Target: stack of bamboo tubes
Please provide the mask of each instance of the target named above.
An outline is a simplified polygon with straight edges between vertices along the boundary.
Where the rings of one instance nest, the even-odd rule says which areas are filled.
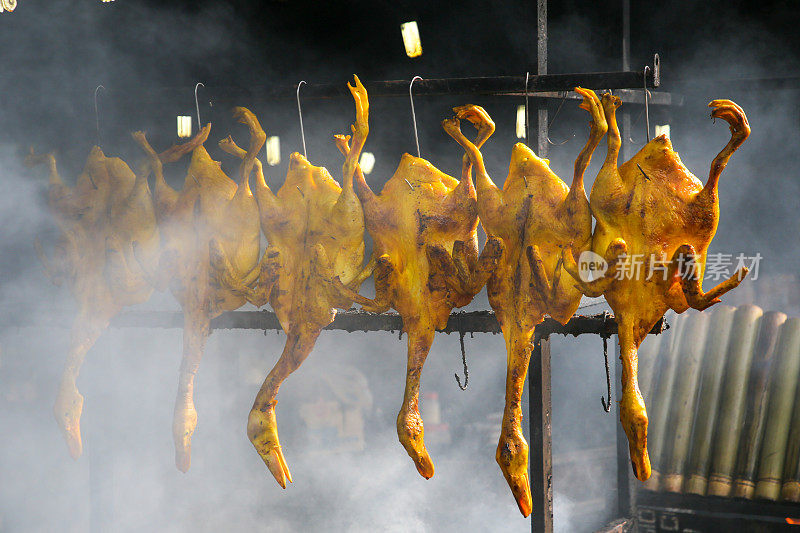
[[[640,386],[650,412],[649,450],[654,471],[644,486],[647,490],[750,499],[778,500],[800,502],[800,372],[800,318],[789,318],[781,312],[765,312],[759,307],[748,305],[735,308],[721,305],[704,313],[689,311],[671,319],[672,334],[647,339],[640,351]]]

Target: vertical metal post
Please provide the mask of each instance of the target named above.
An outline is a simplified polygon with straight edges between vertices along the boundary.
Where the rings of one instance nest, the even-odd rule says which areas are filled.
[[[530,476],[532,499],[531,532],[536,533],[553,533],[552,451],[551,422],[551,391],[550,340],[535,334],[528,374]],[[537,75],[547,75],[547,0],[537,0],[536,22],[537,26],[536,55]],[[536,145],[538,157],[547,157],[548,147],[548,113],[545,101],[539,100],[537,111],[532,118],[531,130],[536,131]]]
[[[543,75],[547,74],[547,0],[537,0],[537,75]],[[543,99],[537,106],[537,112],[534,125],[537,132],[537,152],[539,157],[547,157],[548,147],[547,139],[549,135],[548,128],[548,112],[545,101]]]
[[[553,529],[552,451],[551,424],[551,362],[550,341],[548,337],[542,338],[535,334],[528,374],[529,396],[529,418],[530,434],[529,438],[530,460],[530,480],[532,496],[531,532],[536,533],[552,533]]]
[[[623,35],[622,36],[622,71],[630,71],[631,67],[631,61],[630,57],[631,53],[630,40],[630,0],[622,0]],[[628,139],[631,137],[631,115],[629,109],[622,105],[622,153],[623,161],[629,160],[632,156],[632,147]]]

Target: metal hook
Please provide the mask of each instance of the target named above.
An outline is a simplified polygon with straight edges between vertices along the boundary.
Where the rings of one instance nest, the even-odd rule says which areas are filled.
[[[414,103],[412,90],[414,82],[417,80],[423,81],[423,78],[419,76],[414,76],[411,81],[409,87],[409,94],[412,116],[417,153],[418,157],[421,157],[418,136],[417,124],[416,119]]]
[[[649,109],[649,101],[650,93],[647,87],[647,73],[651,70],[649,66],[646,65],[643,70],[644,85],[643,89],[644,93],[644,107],[638,116],[634,124],[635,125],[641,117],[642,113],[644,113],[646,118],[646,142],[650,142],[650,132]],[[638,144],[638,142],[634,141],[629,134],[628,139],[631,143]],[[631,127],[633,130],[633,125]]]
[[[530,145],[529,132],[529,100],[528,91],[529,75],[529,71],[526,72],[525,89],[525,136],[526,144]]]
[[[564,91],[564,96],[553,117],[548,125],[548,134],[546,137],[546,141],[550,144],[554,146],[559,146],[565,144],[575,137],[575,132],[573,131],[571,136],[566,139],[562,142],[556,143],[551,140],[549,136],[549,132],[554,122],[565,102],[567,98],[569,93],[566,91]]]
[[[607,346],[608,336],[605,329],[605,325],[608,317],[608,312],[604,310],[603,317],[603,333],[601,334],[603,342],[603,348],[605,367],[607,387],[607,393],[608,401],[603,397],[601,395],[601,403],[605,412],[610,412],[611,406],[611,390],[610,371],[609,367]]]
[[[648,111],[647,120],[647,143],[650,140],[649,135],[649,110],[647,104],[648,99],[651,95],[649,90],[645,89],[645,106],[639,113],[634,121],[631,126],[632,131],[638,123],[645,111]],[[632,136],[628,135],[628,141],[633,144],[641,144],[640,142],[633,139]]]
[[[107,90],[103,85],[98,85],[94,92],[94,102],[96,121],[97,143],[98,147],[101,143],[100,129],[99,122],[98,99],[98,93],[100,89]]]
[[[201,128],[202,130],[202,126],[199,109],[198,92],[198,88],[202,85],[205,89],[204,83],[198,82],[195,87],[194,92],[196,108],[197,117],[198,125],[197,123],[198,132]]]
[[[650,67],[646,65],[643,70],[644,74],[644,107],[646,119],[646,138],[648,143],[650,140],[650,133],[649,110],[649,92],[647,88],[647,74],[650,69]]]
[[[296,95],[297,105],[301,132],[301,136],[303,147],[303,153],[305,158],[307,159],[306,141],[304,131],[303,119],[300,101],[300,87],[304,84],[306,84],[306,81],[302,80],[297,84]]]
[[[461,351],[462,361],[464,372],[464,383],[462,387],[461,381],[457,373],[454,374],[457,383],[459,387],[462,391],[467,389],[469,377],[468,369],[466,361],[465,348],[464,341],[465,333],[463,329],[462,317],[459,313],[458,319],[460,347]]]

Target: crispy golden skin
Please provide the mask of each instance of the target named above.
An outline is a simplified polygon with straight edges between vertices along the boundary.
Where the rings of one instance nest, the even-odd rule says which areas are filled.
[[[182,307],[184,315],[183,353],[174,413],[173,428],[177,468],[185,473],[189,469],[191,458],[191,437],[197,423],[197,414],[193,401],[194,378],[197,373],[209,332],[210,320],[223,312],[236,309],[245,303],[246,295],[232,288],[236,283],[249,284],[258,276],[260,233],[257,204],[249,185],[249,175],[253,167],[256,154],[265,141],[265,135],[253,114],[243,108],[235,108],[234,116],[249,127],[251,139],[249,147],[240,167],[238,184],[225,175],[218,162],[212,160],[203,145],[210,131],[210,123],[191,141],[158,154],[150,147],[142,132],[135,135],[149,157],[155,174],[155,207],[162,238],[162,245],[158,269],[150,275],[155,286],[162,291],[168,286]],[[182,190],[176,192],[164,180],[162,164],[175,161],[190,152],[192,158]]]
[[[150,191],[147,183],[148,169],[146,164],[135,175],[122,159],[106,157],[100,148],[95,146],[90,153],[85,166],[74,187],[67,186],[59,175],[54,154],[42,156],[31,153],[25,161],[31,165],[46,163],[49,167],[49,207],[61,231],[52,261],[47,258],[40,243],[36,242],[37,252],[50,279],[57,285],[66,282],[78,305],[78,313],[73,323],[68,354],[54,408],[54,415],[64,435],[73,459],[82,454],[80,423],[84,396],[77,390],[76,381],[85,356],[116,314],[125,306],[138,304],[148,299],[152,290],[133,254],[133,242],[140,242],[143,261],[152,264],[156,257],[159,239]]]
[[[520,142],[514,146],[508,176],[501,191],[487,174],[480,151],[462,135],[456,123],[450,133],[463,146],[476,168],[477,204],[481,222],[488,235],[500,240],[503,245],[503,254],[487,283],[488,296],[503,331],[507,350],[506,402],[496,459],[524,516],[528,516],[533,508],[528,476],[528,447],[521,424],[522,418],[521,399],[531,352],[531,341],[535,326],[548,315],[565,324],[577,309],[582,294],[570,283],[561,283],[561,248],[572,244],[575,254],[589,248],[591,240],[591,215],[583,184],[583,175],[594,149],[602,136],[593,131],[589,141],[576,162],[572,186],[568,187],[549,167],[548,161],[537,157],[530,148]],[[455,108],[458,117],[469,120],[481,132],[494,130],[494,125],[487,113],[477,105]]]
[[[720,301],[719,297],[737,286],[747,274],[747,268],[743,268],[708,292],[703,291],[701,285],[708,246],[715,233],[719,217],[718,180],[731,155],[748,137],[750,130],[744,111],[730,100],[714,100],[708,105],[713,108],[711,116],[729,122],[732,138],[714,160],[705,186],[683,165],[668,139],[662,135],[650,141],[629,161],[618,167],[617,162],[621,142],[615,115],[620,99],[605,93],[601,101],[592,91],[583,90],[585,108],[589,110],[596,127],[608,132],[608,154],[590,193],[590,206],[597,221],[592,243],[593,251],[609,260],[609,267],[604,276],[588,282],[581,280],[572,254],[565,248],[564,264],[583,293],[592,296],[604,295],[612,308],[618,323],[622,365],[622,398],[620,404],[620,419],[629,441],[629,449],[634,473],[639,480],[647,480],[651,472],[647,448],[647,415],[637,381],[638,347],[657,320],[670,308],[680,313],[690,307],[702,310]],[[644,262],[638,272],[635,261],[637,257]]]
[[[375,281],[376,298],[373,302],[363,304],[366,310],[381,312],[393,307],[401,315],[408,338],[408,362],[404,400],[397,418],[398,438],[424,478],[430,478],[434,473],[434,467],[424,444],[424,426],[418,408],[419,388],[422,368],[432,343],[435,330],[445,328],[451,309],[468,304],[485,283],[501,252],[499,240],[491,238],[479,258],[477,236],[477,208],[475,188],[470,177],[471,163],[465,158],[460,181],[441,172],[426,160],[404,153],[397,170],[378,196],[369,188],[359,167],[356,172],[356,191],[364,209],[366,227],[374,241]],[[452,126],[451,121],[444,121],[443,126],[447,131]],[[486,141],[487,134],[478,143]]]
[[[323,167],[312,166],[300,153],[292,153],[289,169],[283,186],[274,195],[266,184],[260,162],[256,161],[256,195],[260,212],[261,226],[270,244],[261,261],[259,278],[253,288],[238,286],[259,307],[269,301],[287,335],[287,340],[281,356],[266,378],[256,397],[248,419],[247,432],[249,438],[268,468],[283,489],[292,479],[279,442],[275,412],[277,392],[282,382],[308,357],[322,329],[334,319],[337,308],[349,308],[354,300],[364,300],[355,293],[371,271],[370,265],[362,267],[364,255],[364,225],[362,209],[353,189],[353,173],[368,133],[368,101],[366,91],[356,76],[354,86],[348,85],[356,103],[353,146],[343,166],[343,182],[341,187]],[[223,148],[231,154],[243,157],[245,153],[229,140]]]

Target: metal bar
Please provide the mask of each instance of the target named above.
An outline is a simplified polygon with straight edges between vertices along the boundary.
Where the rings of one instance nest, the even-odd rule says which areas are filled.
[[[556,334],[577,336],[583,334],[612,335],[617,333],[617,325],[612,316],[606,319],[602,314],[592,315],[574,315],[565,326],[549,317],[536,327],[537,334],[546,337]],[[338,312],[333,322],[324,329],[330,330],[357,331],[399,331],[402,327],[402,318],[396,313],[377,314],[355,309]],[[282,330],[275,313],[270,311],[229,311],[212,320],[212,329]],[[183,316],[182,312],[162,311],[127,311],[116,316],[111,322],[111,327],[119,328],[123,327],[171,329],[183,327]],[[446,333],[502,333],[493,311],[452,312],[445,328],[439,331]],[[43,327],[71,328],[72,318],[66,313],[37,313],[35,319],[25,314],[3,312],[0,321],[3,327]],[[651,334],[658,334],[668,327],[663,317],[651,330]]]
[[[551,361],[550,342],[548,338],[535,335],[528,373],[529,389],[529,449],[533,451],[530,455],[530,481],[532,497],[531,532],[536,533],[551,533],[553,529],[552,447],[551,424]]]
[[[679,85],[686,88],[687,90],[695,88],[699,90],[704,90],[711,86],[719,91],[731,91],[738,90],[747,91],[770,90],[800,90],[800,76],[786,76],[783,77],[747,78],[733,79],[720,79],[699,77],[690,79],[682,79],[674,80],[673,85]]]
[[[525,83],[525,75],[505,76],[458,78],[428,78],[414,83],[414,96],[452,95],[457,94],[509,96],[520,95]],[[642,72],[621,71],[617,72],[602,72],[531,75],[529,81],[529,94],[544,92],[571,91],[576,86],[598,89],[629,89],[643,87],[646,75]],[[244,86],[209,86],[205,89],[214,102],[268,100],[296,98],[296,85]],[[122,87],[116,87],[109,91],[109,96],[139,100],[158,100],[164,98],[185,98],[186,89],[182,87],[167,87],[155,89],[141,89],[134,93]],[[308,83],[303,86],[303,100],[351,97],[344,83]],[[368,81],[364,84],[371,97],[407,97],[409,80],[388,80],[384,81]],[[651,70],[647,75],[647,85],[653,88],[655,79]]]
[[[648,105],[662,105],[666,106],[679,105],[683,105],[684,99],[681,94],[672,93],[660,91],[651,91],[648,101]],[[614,91],[614,95],[620,97],[623,104],[644,105],[643,90],[641,89],[620,89]],[[546,99],[561,100],[565,98],[572,100],[580,100],[583,98],[572,91],[562,91],[560,92],[546,92],[536,93],[528,97],[533,101],[540,99]],[[519,92],[518,96],[524,96],[524,92]],[[626,108],[622,106],[622,111]]]
[[[528,371],[529,391],[528,395],[529,449],[534,451],[529,454],[529,476],[532,500],[531,527],[532,533],[553,533],[552,448],[551,421],[552,406],[551,399],[551,390],[550,339],[542,330],[536,330]],[[537,36],[536,59],[538,80],[547,75],[548,36],[547,31],[547,0],[537,0]],[[539,157],[547,157],[549,132],[547,102],[538,101],[535,123],[537,134],[537,149]],[[525,88],[526,92],[531,91],[531,87],[536,87],[535,79],[531,79]]]
[[[775,523],[786,525],[786,517],[795,518],[800,518],[800,511],[796,503],[766,501],[762,500],[747,500],[739,498],[723,498],[664,492],[643,491],[639,493],[640,505],[644,507],[662,509],[689,514],[717,517],[727,516],[758,518],[765,520],[772,518]],[[771,532],[773,529],[763,529]],[[784,529],[774,529],[779,531]]]
[[[630,43],[630,0],[622,0],[623,35],[622,38],[622,67],[623,71],[630,71],[630,65],[631,48]]]
[[[536,53],[537,75],[528,80],[527,86],[524,88],[528,92],[532,92],[532,87],[536,87],[535,80],[547,75],[547,54],[548,50],[547,33],[547,0],[537,0],[537,42]],[[535,120],[535,124],[537,133],[537,152],[540,157],[547,157],[548,149],[547,139],[549,138],[548,123],[548,111],[545,102],[540,102],[537,106],[537,115]],[[549,382],[549,374],[547,377]]]

